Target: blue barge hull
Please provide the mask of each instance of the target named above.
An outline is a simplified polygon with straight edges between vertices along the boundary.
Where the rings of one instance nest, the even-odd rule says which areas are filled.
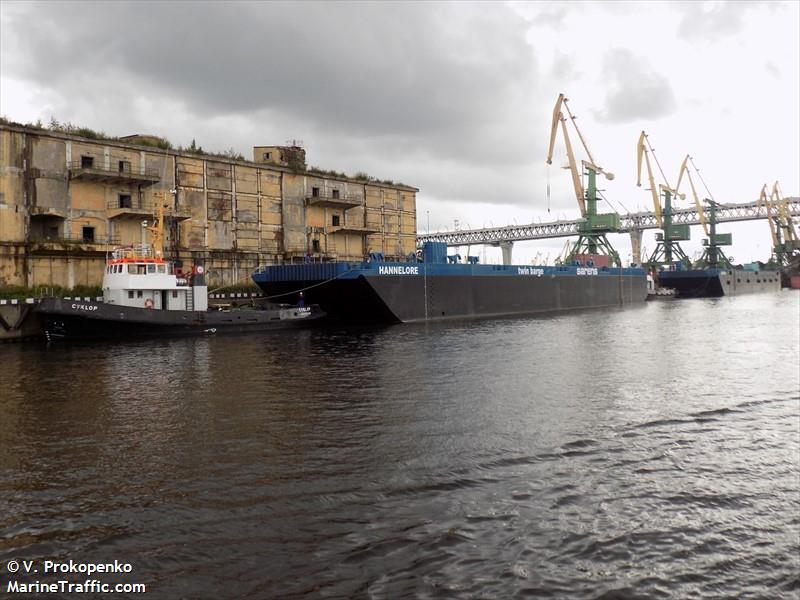
[[[618,306],[644,302],[647,296],[646,273],[640,268],[610,268],[574,266],[547,266],[543,267],[499,265],[429,263],[423,262],[393,263],[376,261],[357,263],[336,262],[292,264],[261,267],[252,277],[255,283],[276,302],[297,302],[302,290],[306,302],[318,304],[327,314],[360,321],[407,322],[456,318],[530,314],[544,312]]]

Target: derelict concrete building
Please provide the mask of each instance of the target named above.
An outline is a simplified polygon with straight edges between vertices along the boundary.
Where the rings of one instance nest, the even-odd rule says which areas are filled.
[[[0,123],[0,286],[57,286],[100,285],[106,251],[113,246],[142,242],[143,221],[152,221],[158,203],[164,205],[168,226],[166,249],[177,265],[203,259],[211,287],[243,283],[259,265],[295,260],[362,260],[369,252],[381,252],[389,259],[402,259],[416,250],[416,188],[362,177],[352,178],[306,169],[304,150],[297,145],[255,147],[252,161],[154,147],[160,139],[141,135],[111,140],[92,139],[28,126]]]

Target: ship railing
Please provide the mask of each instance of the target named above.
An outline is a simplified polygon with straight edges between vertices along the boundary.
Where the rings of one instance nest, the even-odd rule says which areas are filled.
[[[112,257],[116,259],[128,258],[139,259],[137,258],[146,259],[150,259],[155,258],[152,246],[145,244],[133,244],[131,245],[118,248],[112,251]]]

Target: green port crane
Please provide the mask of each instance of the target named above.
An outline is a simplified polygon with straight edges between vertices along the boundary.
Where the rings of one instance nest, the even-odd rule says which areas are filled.
[[[609,181],[614,178],[613,173],[606,171],[596,163],[575,121],[576,117],[570,111],[567,99],[562,92],[558,97],[553,112],[547,164],[552,164],[554,146],[560,123],[566,149],[575,195],[584,221],[579,226],[579,238],[570,250],[567,260],[571,263],[577,256],[603,254],[609,257],[611,264],[621,266],[620,256],[607,239],[606,233],[619,231],[620,225],[620,218],[618,213],[597,214],[597,187],[596,182],[597,174],[602,173]],[[582,160],[580,170],[576,161],[566,124],[567,120],[563,111],[567,113],[589,160]],[[587,179],[587,185],[584,190],[583,181],[585,175]]]
[[[700,258],[694,263],[693,267],[697,269],[715,268],[732,269],[731,262],[720,247],[732,245],[732,234],[728,233],[716,233],[716,227],[717,223],[716,216],[716,211],[718,204],[714,201],[706,198],[705,201],[709,206],[709,237],[702,241],[704,250]]]
[[[691,261],[680,246],[679,242],[689,240],[690,236],[689,225],[673,223],[672,214],[672,201],[678,196],[677,188],[670,187],[662,171],[663,184],[657,185],[654,178],[652,166],[650,160],[651,155],[655,158],[654,150],[650,144],[647,133],[642,130],[637,145],[637,186],[641,187],[642,169],[643,158],[645,163],[657,224],[663,230],[656,234],[657,247],[644,265],[650,269],[660,266],[673,266],[678,262],[687,268],[691,265]],[[662,208],[659,196],[663,197],[664,204]]]

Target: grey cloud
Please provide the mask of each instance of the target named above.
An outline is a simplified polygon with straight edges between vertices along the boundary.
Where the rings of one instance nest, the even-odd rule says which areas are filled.
[[[603,110],[595,114],[599,120],[610,123],[621,123],[641,119],[653,119],[665,116],[675,111],[678,106],[669,81],[662,75],[652,70],[649,64],[628,49],[615,49],[608,52],[604,58],[603,75],[608,87]]]
[[[503,106],[517,85],[531,85],[532,74],[523,21],[509,12],[492,6],[460,7],[418,4],[316,3],[158,3],[62,3],[37,5],[26,16],[17,64],[6,66],[43,85],[69,85],[77,75],[90,73],[99,78],[135,78],[147,83],[151,91],[185,98],[199,117],[222,112],[254,111],[266,107],[358,133],[451,131]]]
[[[781,70],[776,66],[774,62],[770,61],[767,61],[764,66],[765,70],[774,78],[780,80],[782,76]]]
[[[187,144],[194,138],[207,149],[220,150],[232,147],[248,156],[252,145],[298,138],[305,140],[310,163],[351,173],[363,170],[380,177],[426,186],[425,192],[448,197],[456,193],[448,180],[463,178],[457,194],[462,201],[486,201],[491,189],[505,189],[509,169],[538,162],[546,136],[529,130],[531,123],[547,123],[552,98],[538,94],[536,62],[526,39],[527,23],[506,5],[470,3],[188,3],[74,3],[21,4],[2,16],[2,72],[51,94],[58,119],[68,119],[118,135],[140,131],[168,136],[175,143]]]
[[[740,0],[716,3],[708,3],[693,1],[676,3],[675,5],[683,14],[677,29],[678,36],[690,40],[712,40],[722,36],[734,34],[740,32],[744,25],[745,16],[748,11],[766,8],[774,9],[778,7],[779,3]]]

